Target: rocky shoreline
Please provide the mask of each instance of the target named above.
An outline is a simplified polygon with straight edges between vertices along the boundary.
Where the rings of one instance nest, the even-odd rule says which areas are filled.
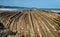
[[[1,37],[60,37],[60,13],[57,13],[57,12],[56,13],[52,11],[45,11],[45,10],[0,11],[0,24],[1,26],[0,26],[0,35]],[[2,25],[1,24],[2,24]]]

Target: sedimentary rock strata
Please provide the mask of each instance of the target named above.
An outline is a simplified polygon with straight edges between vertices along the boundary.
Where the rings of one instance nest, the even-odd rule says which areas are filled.
[[[23,11],[11,12],[13,11],[9,12],[11,11],[4,12],[0,12],[0,22],[4,24],[4,26],[6,29],[10,29],[11,31],[16,33],[16,35],[22,35],[20,36],[24,35],[24,37],[60,37],[60,14],[50,11],[36,10],[21,10]]]

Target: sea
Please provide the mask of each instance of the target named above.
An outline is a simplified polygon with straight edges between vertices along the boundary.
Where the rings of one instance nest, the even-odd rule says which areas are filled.
[[[14,7],[10,6],[0,6],[0,10],[11,10],[9,11],[18,10],[50,10],[55,12],[59,12],[60,14],[60,8],[33,8],[29,7],[31,8],[25,7],[18,7],[12,6]]]

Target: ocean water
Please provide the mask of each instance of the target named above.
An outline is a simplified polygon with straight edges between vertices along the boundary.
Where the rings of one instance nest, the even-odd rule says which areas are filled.
[[[29,9],[34,10],[50,10],[56,12],[60,12],[60,8],[34,8],[22,7],[10,6],[0,6],[0,10],[31,10]]]

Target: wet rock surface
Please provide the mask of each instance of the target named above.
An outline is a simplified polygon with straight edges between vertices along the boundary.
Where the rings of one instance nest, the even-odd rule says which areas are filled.
[[[15,35],[15,33],[14,33],[8,29],[3,29],[5,30],[0,30],[0,36],[2,37],[6,37],[10,35]]]
[[[8,29],[5,29],[3,23],[0,23],[0,37],[8,37],[9,35],[13,36],[11,35],[15,35],[17,34]]]

